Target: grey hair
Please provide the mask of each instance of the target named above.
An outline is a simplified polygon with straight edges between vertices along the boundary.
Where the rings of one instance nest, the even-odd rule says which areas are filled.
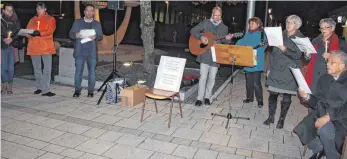
[[[322,24],[325,23],[332,27],[333,31],[334,29],[335,31],[336,23],[332,18],[323,18],[325,19],[321,19],[319,24],[320,28]]]
[[[345,64],[345,67],[347,67],[347,54],[344,52],[340,50],[335,50],[330,53],[339,57],[338,58]]]
[[[293,22],[295,25],[296,29],[299,29],[302,25],[302,21],[300,17],[296,15],[291,15],[287,17],[286,22]]]

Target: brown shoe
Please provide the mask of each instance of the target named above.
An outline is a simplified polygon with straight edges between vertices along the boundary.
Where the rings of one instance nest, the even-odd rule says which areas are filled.
[[[7,90],[7,83],[1,83],[1,94],[5,94]]]
[[[7,94],[13,94],[12,87],[13,83],[8,83],[7,86]]]

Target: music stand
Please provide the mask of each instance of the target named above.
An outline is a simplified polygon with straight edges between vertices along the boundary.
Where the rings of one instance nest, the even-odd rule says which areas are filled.
[[[234,71],[235,65],[242,66],[247,66],[254,67],[255,62],[253,61],[256,60],[256,59],[253,52],[253,48],[248,46],[239,46],[233,45],[219,44],[215,44],[214,47],[215,51],[212,51],[213,56],[216,58],[216,63],[232,65],[231,67],[232,75],[230,81],[229,90],[230,88],[229,103],[229,110],[228,114],[224,115],[221,114],[211,113],[211,115],[216,116],[224,117],[227,119],[227,123],[225,127],[227,130],[230,119],[234,118],[237,119],[241,119],[250,120],[250,118],[246,117],[238,117],[240,116],[233,117],[231,114],[231,109],[232,109],[231,105],[233,85],[234,84],[233,79],[239,72],[240,71],[239,69],[235,71],[235,69]]]
[[[116,55],[118,48],[117,41],[117,11],[119,10],[123,10],[124,8],[124,1],[108,1],[108,6],[107,4],[108,9],[114,10],[115,12],[115,21],[114,26],[115,30],[114,35],[114,45],[112,50],[113,60],[113,68],[111,73],[103,83],[97,91],[99,92],[105,86],[108,81],[117,77],[122,77],[116,72],[118,72],[116,68]],[[99,105],[105,93],[106,93],[107,87],[105,87],[97,103],[97,105]],[[120,89],[118,84],[116,84],[116,91],[117,93]],[[117,95],[116,93],[116,97],[117,99]]]

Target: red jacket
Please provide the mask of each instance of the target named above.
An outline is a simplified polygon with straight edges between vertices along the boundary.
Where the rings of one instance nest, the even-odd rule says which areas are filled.
[[[55,54],[56,50],[53,41],[53,34],[56,28],[56,23],[55,18],[47,14],[43,14],[45,15],[37,16],[32,17],[27,25],[27,29],[39,30],[41,36],[30,37],[29,40],[27,50],[27,54],[31,56],[45,55],[50,54]]]

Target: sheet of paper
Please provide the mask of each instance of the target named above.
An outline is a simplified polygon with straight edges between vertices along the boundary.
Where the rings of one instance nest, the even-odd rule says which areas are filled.
[[[181,58],[166,56],[161,56],[159,65],[157,71],[156,80],[155,78],[154,88],[157,89],[174,92],[179,92],[181,84],[183,74],[186,62],[186,58]]]
[[[91,36],[96,35],[96,33],[94,29],[83,29],[85,30],[81,30],[80,33],[81,38],[83,38],[83,39]]]
[[[216,56],[215,47],[213,45],[211,48],[212,58],[213,62],[216,62]]]
[[[298,47],[301,51],[306,53],[307,54],[312,54],[317,53],[315,49],[310,41],[308,37],[302,38],[297,37],[293,39],[291,39]]]
[[[255,49],[253,49],[253,61],[255,67],[257,64],[257,50]]]
[[[283,43],[282,28],[280,27],[265,27],[264,29],[266,34],[269,46],[279,46],[283,45]]]
[[[92,41],[92,39],[91,39],[89,37],[81,39],[81,43],[83,44],[87,42]]]
[[[17,35],[20,36],[25,36],[29,34],[31,34],[35,31],[32,29],[20,29],[20,30]]]
[[[299,87],[303,89],[305,93],[312,94],[312,93],[302,73],[299,68],[292,68],[290,67],[291,70],[297,83]]]

